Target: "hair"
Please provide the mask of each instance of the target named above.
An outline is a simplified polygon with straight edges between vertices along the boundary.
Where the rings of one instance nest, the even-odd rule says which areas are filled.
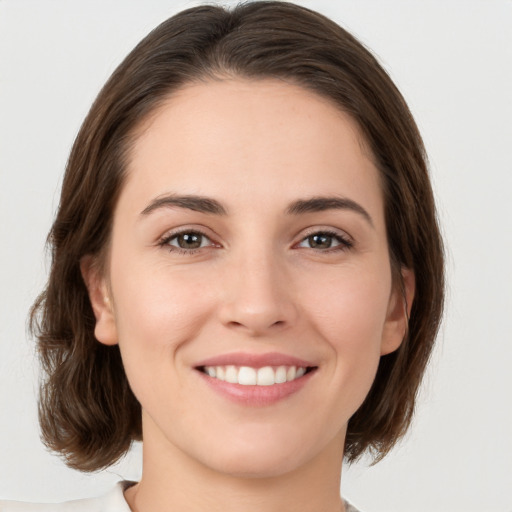
[[[68,466],[89,472],[107,467],[124,455],[134,440],[141,440],[141,407],[128,385],[118,346],[101,345],[94,337],[95,319],[80,268],[80,260],[88,254],[100,261],[110,240],[114,208],[122,188],[130,148],[136,136],[136,128],[175,91],[193,82],[229,77],[257,80],[272,78],[296,84],[326,98],[356,121],[380,173],[385,205],[385,217],[393,279],[402,286],[400,268],[407,267],[415,273],[416,289],[405,338],[397,351],[381,357],[375,381],[363,404],[349,420],[344,455],[350,463],[368,451],[379,461],[406,432],[413,415],[418,388],[430,356],[442,314],[444,291],[444,258],[424,146],[414,120],[400,92],[371,53],[348,32],[324,16],[303,7],[280,1],[255,1],[228,10],[218,6],[200,6],[183,11],[162,23],[141,41],[114,72],[97,97],[76,138],[67,163],[58,211],[48,239],[52,260],[48,283],[31,310],[31,331],[36,335],[44,376],[41,382],[39,412],[43,443],[63,456]]]

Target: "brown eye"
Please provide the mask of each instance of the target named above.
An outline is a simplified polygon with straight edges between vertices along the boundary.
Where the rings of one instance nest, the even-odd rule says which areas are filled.
[[[336,250],[350,249],[353,245],[350,240],[344,238],[341,234],[319,231],[320,232],[313,233],[303,239],[298,246],[304,248],[319,250],[327,250],[331,249]]]
[[[177,241],[180,248],[189,249],[195,249],[201,247],[202,239],[202,235],[197,234],[193,233],[182,234],[177,236]]]
[[[201,248],[206,246],[211,245],[211,241],[203,234],[198,232],[191,231],[189,232],[183,232],[172,236],[166,241],[166,245],[177,248],[185,250],[192,250]]]
[[[333,236],[327,234],[317,233],[306,238],[309,244],[309,247],[316,249],[326,249],[331,247],[333,243]]]

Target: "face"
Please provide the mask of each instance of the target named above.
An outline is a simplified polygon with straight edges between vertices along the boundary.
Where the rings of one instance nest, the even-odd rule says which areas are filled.
[[[107,275],[99,276],[83,268],[97,320],[95,335],[101,343],[119,344],[129,382],[143,409],[144,446],[155,457],[192,461],[215,471],[237,475],[268,476],[294,471],[334,455],[339,464],[347,422],[363,401],[373,381],[381,354],[397,349],[405,332],[405,313],[401,296],[392,285],[379,175],[352,120],[326,100],[299,87],[276,81],[221,80],[187,86],[172,95],[140,129],[130,157],[127,177],[115,210]]]

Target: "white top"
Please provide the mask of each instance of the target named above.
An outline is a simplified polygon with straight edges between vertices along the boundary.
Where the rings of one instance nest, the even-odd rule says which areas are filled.
[[[119,481],[113,489],[106,494],[100,497],[75,500],[56,504],[48,503],[43,504],[11,501],[0,501],[0,512],[132,512],[124,497],[124,490],[132,483],[127,481]]]
[[[124,497],[124,490],[134,482],[120,481],[116,485],[112,490],[103,496],[95,498],[89,498],[64,502],[56,504],[49,503],[43,504],[12,501],[4,501],[0,500],[0,512],[132,512]],[[357,509],[345,501],[346,512],[359,512]]]

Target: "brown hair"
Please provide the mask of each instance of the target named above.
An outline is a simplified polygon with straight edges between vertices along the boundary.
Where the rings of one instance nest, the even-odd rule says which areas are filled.
[[[413,269],[416,279],[416,293],[409,320],[408,335],[397,351],[381,357],[376,379],[364,403],[349,421],[345,454],[351,462],[370,449],[377,460],[384,456],[405,432],[411,420],[418,388],[428,360],[440,321],[444,294],[443,250],[422,140],[404,99],[374,57],[353,36],[321,14],[286,2],[256,2],[239,5],[231,11],[211,5],[188,9],[164,22],[143,39],[118,67],[99,94],[83,124],[72,149],[66,169],[58,212],[48,239],[52,250],[52,266],[47,286],[32,308],[32,327],[38,338],[40,355],[45,374],[40,393],[40,419],[43,441],[52,449],[61,452],[69,466],[89,472],[111,465],[125,453],[132,441],[141,439],[141,409],[127,382],[118,347],[101,345],[94,337],[95,320],[80,269],[80,261],[86,254],[100,257],[109,240],[114,207],[122,187],[125,164],[136,127],[174,90],[190,82],[228,75],[255,79],[272,78],[288,80],[327,98],[356,120],[380,171],[385,203],[386,226],[395,283],[400,281],[400,266]]]

